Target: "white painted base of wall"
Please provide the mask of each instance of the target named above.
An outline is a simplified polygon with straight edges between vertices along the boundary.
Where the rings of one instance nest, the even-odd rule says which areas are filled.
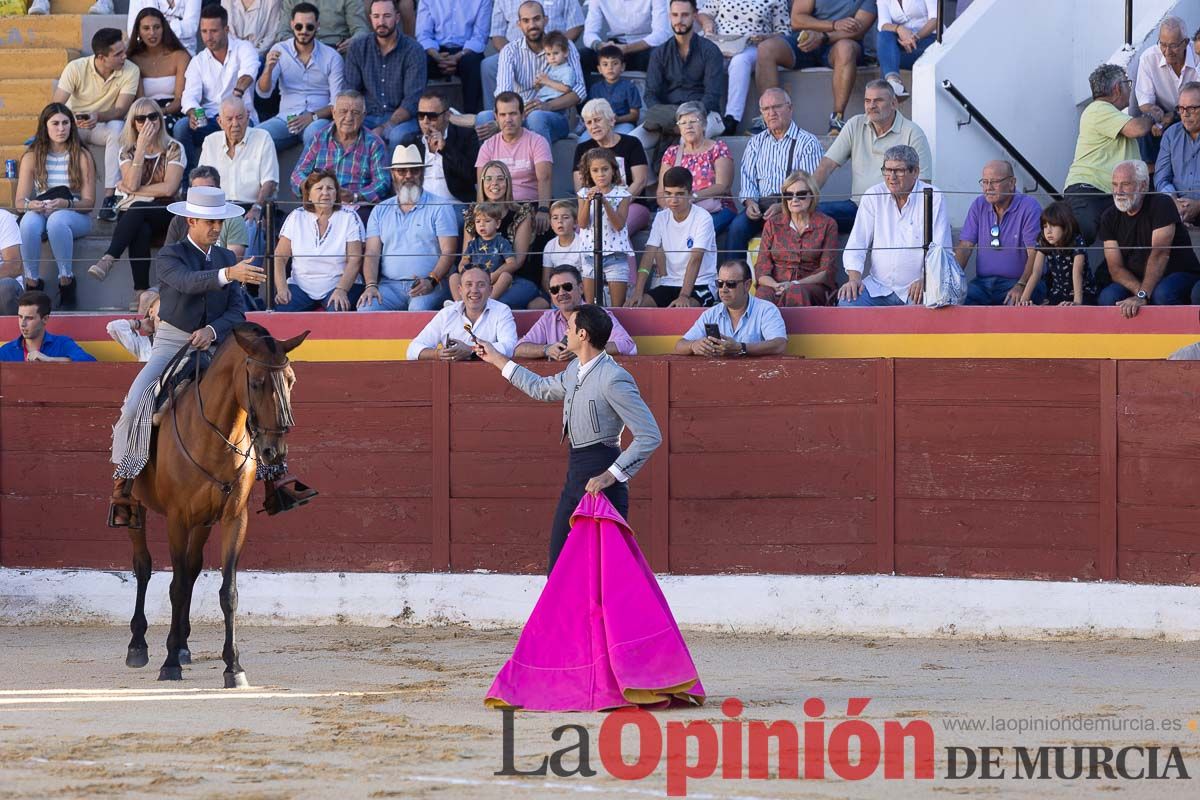
[[[742,632],[899,637],[1005,637],[1025,639],[1098,638],[1119,637],[1200,640],[1200,589],[1181,586],[881,576],[832,576],[726,575],[722,576],[660,576],[659,581],[681,627]],[[246,572],[239,574],[239,621],[250,625],[346,624],[374,626],[459,624],[480,629],[522,626],[545,583],[543,577],[480,573],[458,574],[299,573]],[[130,572],[0,569],[0,624],[126,624],[132,612],[136,586]],[[193,622],[220,622],[218,572],[201,575],[194,594]],[[168,573],[155,573],[148,590],[146,613],[152,625],[169,623]]]

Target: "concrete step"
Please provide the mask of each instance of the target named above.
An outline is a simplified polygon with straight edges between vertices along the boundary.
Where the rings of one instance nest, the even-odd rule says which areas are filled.
[[[69,60],[79,56],[79,49],[51,48],[40,49],[30,48],[13,48],[5,51],[0,61],[0,79],[43,78],[58,79]]]
[[[37,115],[14,116],[7,116],[0,114],[0,145],[23,145],[26,140],[35,133],[38,119]]]
[[[14,145],[0,145],[0,163],[10,159],[19,161],[27,148],[22,144],[16,144]]]
[[[51,7],[52,15],[86,15],[93,4],[95,0],[51,0]]]
[[[50,48],[81,49],[83,17],[77,14],[52,14],[43,16],[10,16],[0,17],[0,49]]]
[[[112,224],[99,222],[93,219],[94,226],[91,234],[75,240],[72,263],[77,289],[77,309],[83,311],[116,311],[127,312],[133,292],[132,276],[127,256],[119,259],[103,282],[97,281],[86,271],[106,250],[111,240]],[[48,244],[43,241],[41,259],[36,273],[42,278],[56,308],[58,304],[58,293],[57,267]],[[156,281],[153,265],[151,271],[152,286]]]
[[[16,180],[0,177],[0,207],[10,210],[13,206],[13,201],[15,194],[16,184]]]
[[[56,80],[48,78],[11,78],[0,81],[0,116],[28,116],[32,113],[38,113],[51,100]]]

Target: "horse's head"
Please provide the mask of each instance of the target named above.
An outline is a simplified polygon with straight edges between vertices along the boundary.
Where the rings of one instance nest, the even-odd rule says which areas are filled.
[[[287,455],[286,435],[290,427],[294,425],[291,408],[291,389],[296,379],[287,354],[301,344],[308,335],[309,330],[288,340],[278,341],[262,326],[254,323],[243,323],[233,329],[234,338],[245,355],[245,380],[233,382],[239,404],[247,411],[249,428],[260,460],[267,465],[281,464]]]

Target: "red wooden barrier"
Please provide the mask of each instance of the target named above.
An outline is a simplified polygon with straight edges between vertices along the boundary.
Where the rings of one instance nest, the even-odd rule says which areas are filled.
[[[630,520],[654,569],[684,574],[763,572],[809,574],[861,573],[1200,583],[1200,365],[1176,362],[786,359],[722,361],[645,357],[625,361],[660,423],[665,443],[632,485]],[[558,405],[537,403],[516,392],[485,364],[344,363],[299,363],[290,461],[323,492],[319,500],[297,513],[252,518],[246,568],[312,571],[539,571],[544,568],[549,522],[565,468]],[[137,367],[129,364],[34,365],[0,364],[0,565],[127,569],[130,554],[124,533],[102,527],[110,474],[106,453],[117,406]],[[151,518],[154,559],[163,565],[162,521]],[[558,367],[533,364],[543,374]]]

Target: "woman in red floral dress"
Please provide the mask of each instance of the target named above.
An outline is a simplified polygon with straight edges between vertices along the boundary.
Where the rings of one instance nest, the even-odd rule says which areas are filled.
[[[819,191],[813,178],[806,171],[796,170],[784,180],[781,192],[784,212],[769,219],[764,227],[755,270],[757,283],[756,297],[774,302],[779,307],[828,305],[836,290],[837,223],[817,209]]]

